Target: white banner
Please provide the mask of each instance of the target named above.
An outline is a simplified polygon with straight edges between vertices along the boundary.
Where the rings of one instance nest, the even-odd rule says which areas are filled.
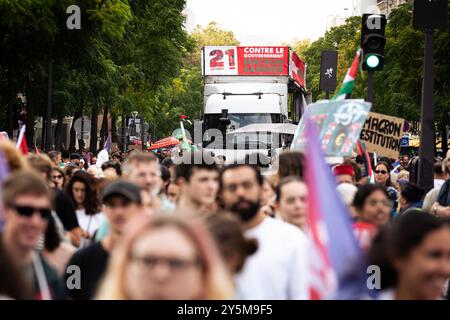
[[[238,67],[237,46],[206,46],[203,50],[202,64],[203,66],[204,75],[238,75]]]

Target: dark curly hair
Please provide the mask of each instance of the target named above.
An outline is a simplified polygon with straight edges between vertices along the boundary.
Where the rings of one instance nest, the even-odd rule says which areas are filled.
[[[256,239],[245,237],[244,233],[236,217],[232,216],[232,214],[227,212],[220,212],[218,213],[207,217],[205,221],[208,228],[215,241],[221,255],[224,261],[229,261],[237,254],[239,259],[234,272],[240,272],[244,266],[246,259],[257,251],[258,247],[258,243]]]
[[[76,205],[76,202],[72,190],[75,182],[79,182],[84,184],[86,189],[85,193],[85,197],[84,206],[87,215],[92,215],[97,214],[100,210],[100,203],[98,199],[96,185],[96,181],[87,173],[83,171],[77,171],[69,181],[66,188],[67,193]]]
[[[285,151],[280,154],[278,160],[279,158],[279,163],[278,176],[280,180],[285,177],[292,176],[296,176],[302,179],[304,178],[304,154],[300,152],[296,151]]]

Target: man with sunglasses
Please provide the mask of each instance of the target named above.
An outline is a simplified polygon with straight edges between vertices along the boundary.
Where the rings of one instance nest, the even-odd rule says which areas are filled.
[[[102,240],[86,248],[80,250],[73,255],[67,266],[77,266],[80,270],[80,288],[71,288],[67,287],[70,297],[75,300],[89,300],[95,298],[95,294],[100,281],[105,272],[111,250],[115,247],[120,240],[126,223],[135,215],[142,213],[142,201],[140,188],[136,184],[121,180],[117,180],[106,186],[102,195],[103,211],[107,217],[109,228],[109,232]],[[70,280],[71,274],[66,274],[66,282]]]
[[[55,270],[51,268],[45,260],[36,252],[35,248],[40,236],[44,233],[51,218],[51,192],[43,179],[35,173],[27,171],[18,171],[7,178],[3,185],[3,212],[5,223],[2,237],[5,248],[8,252],[16,265],[24,274],[29,279],[31,286],[31,298],[40,300],[57,299],[64,299],[65,296],[62,284]]]
[[[79,226],[75,210],[75,207],[71,199],[66,192],[57,188],[51,188],[54,207],[57,217],[54,216],[55,222],[58,227],[58,231],[60,231],[63,235],[65,230],[67,232],[67,236],[77,248],[80,244],[81,238],[83,234],[83,230]],[[49,173],[52,171],[52,164],[50,160],[47,156],[40,154],[42,155],[31,155],[26,158],[31,168],[37,173],[41,175],[49,187],[52,185],[53,175]]]

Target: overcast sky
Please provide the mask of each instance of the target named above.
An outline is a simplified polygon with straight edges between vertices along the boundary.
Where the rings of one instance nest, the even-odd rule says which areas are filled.
[[[301,39],[308,38],[314,41],[325,33],[328,15],[346,15],[344,8],[348,8],[348,12],[351,12],[352,0],[187,0],[187,7],[192,13],[192,21],[187,23],[194,25],[198,24],[205,26],[211,21],[216,21],[226,29],[233,31],[242,45],[276,45],[282,42],[288,42],[295,38]]]

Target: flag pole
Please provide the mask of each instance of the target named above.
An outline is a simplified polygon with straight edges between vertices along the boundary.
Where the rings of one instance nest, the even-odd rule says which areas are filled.
[[[16,148],[18,148],[21,142],[21,139],[23,139],[24,134],[26,127],[25,125],[22,125],[21,129],[20,129],[18,138],[16,144]]]

